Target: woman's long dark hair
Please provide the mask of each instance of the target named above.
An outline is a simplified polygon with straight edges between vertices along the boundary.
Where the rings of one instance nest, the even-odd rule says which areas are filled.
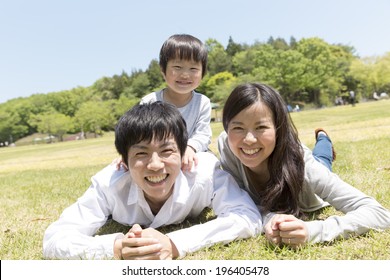
[[[264,84],[256,83],[248,83],[237,86],[232,92],[225,103],[223,111],[223,125],[226,132],[228,132],[228,123],[241,111],[257,102],[262,102],[271,110],[276,131],[276,145],[274,150],[268,160],[268,166],[270,177],[266,187],[256,191],[259,197],[253,198],[261,203],[261,207],[266,211],[285,213],[296,215],[300,215],[298,203],[299,196],[304,179],[304,163],[302,146],[298,138],[297,130],[293,123],[287,110],[287,106],[279,93],[271,87]]]

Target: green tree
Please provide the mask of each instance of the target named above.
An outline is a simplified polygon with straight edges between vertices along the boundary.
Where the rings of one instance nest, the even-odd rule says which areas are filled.
[[[143,72],[141,72],[135,76],[131,84],[131,91],[136,97],[141,98],[152,91],[152,88],[151,90],[149,79],[147,74]]]
[[[310,38],[308,39],[302,39],[297,43],[296,50],[303,55],[306,61],[304,63],[304,71],[301,78],[303,83],[301,88],[305,91],[309,92],[310,96],[309,97],[311,102],[319,105],[327,99],[333,100],[334,96],[342,90],[342,80],[344,72],[347,68],[346,64],[343,68],[339,62],[342,51],[340,47],[330,45],[318,38]],[[326,88],[328,90],[326,98],[320,94],[325,92]]]
[[[36,127],[39,132],[48,134],[51,143],[52,140],[51,136],[57,136],[63,142],[63,135],[67,132],[73,129],[73,121],[70,117],[58,112],[52,111],[53,112],[48,112],[37,115],[31,117],[30,122],[31,125]]]
[[[225,99],[225,95],[230,93],[228,92],[224,93],[226,94],[221,93],[221,89],[223,90],[227,88],[230,88],[230,85],[234,82],[235,78],[232,73],[228,72],[224,71],[226,72],[221,72],[216,74],[209,78],[207,82],[206,87],[207,96],[217,103]]]
[[[376,92],[378,93],[390,91],[390,52],[385,55],[377,57],[368,57],[358,60],[354,60],[351,66],[351,74],[356,80],[360,81],[358,88],[361,93],[363,97],[371,98],[373,93]]]
[[[161,72],[160,66],[157,60],[155,60],[155,59],[151,61],[147,70],[146,71],[147,79],[148,77],[149,87],[152,89],[149,91],[156,90],[164,83],[164,79]]]
[[[78,87],[73,89],[57,92],[47,94],[48,102],[53,109],[62,114],[73,117],[81,104],[86,101],[90,99],[92,95],[91,91],[87,88],[83,87]]]
[[[286,51],[286,50],[290,49],[290,47],[284,39],[279,37],[275,39],[271,36],[268,41],[267,43],[273,47],[278,50],[282,50]]]
[[[389,92],[390,90],[390,52],[389,52],[383,56],[379,57],[379,60],[376,66],[377,73],[378,79],[378,91],[381,92],[386,91],[384,92]]]
[[[7,104],[12,107],[12,111],[16,113],[20,118],[18,125],[27,126],[28,130],[26,134],[27,135],[37,132],[36,128],[30,125],[30,119],[32,116],[40,114],[44,112],[48,112],[51,110],[51,106],[47,100],[46,94],[35,94],[31,96],[24,98],[20,98],[12,100]]]
[[[283,96],[286,102],[290,102],[297,99],[296,94],[302,90],[302,76],[304,72],[304,65],[305,61],[302,54],[294,50],[289,50],[285,51],[273,48],[271,45],[264,45],[256,52],[255,59],[255,68],[252,73],[256,79],[272,86],[278,90]]]
[[[75,114],[76,124],[82,132],[93,132],[96,137],[104,132],[101,130],[105,127],[109,127],[112,128],[116,121],[115,116],[111,111],[111,107],[108,102],[102,102],[89,101],[82,104],[79,109]]]
[[[216,103],[223,104],[224,104],[231,91],[232,91],[236,83],[237,78],[233,76],[233,74],[229,72],[222,72],[217,74],[212,77],[211,78],[208,83],[210,88],[211,88],[213,94],[212,101]]]
[[[236,76],[248,74],[252,73],[255,67],[255,63],[254,62],[256,58],[256,49],[254,48],[250,48],[250,49],[236,53],[232,59],[232,64],[233,72]]]
[[[208,50],[208,71],[210,75],[211,76],[212,76],[220,72],[229,71],[231,71],[232,62],[232,58],[228,55],[224,48],[217,40],[213,39],[209,39],[207,40],[206,40],[205,44]]]
[[[130,109],[141,100],[138,98],[128,98],[124,96],[121,96],[119,100],[114,100],[112,106],[112,111],[114,115],[115,124],[116,124],[116,120],[118,120],[124,113]]]
[[[0,108],[0,142],[5,142],[12,143],[21,137],[25,135],[28,131],[28,126],[24,125],[20,123],[21,119],[21,118],[17,112],[12,110],[6,110],[2,108]]]
[[[291,49],[294,49],[296,46],[297,42],[295,38],[296,37],[291,36],[290,39],[289,45]]]
[[[240,44],[234,42],[231,36],[229,36],[228,45],[227,43],[226,52],[230,57],[232,57],[237,53],[243,51],[245,47]]]
[[[102,98],[100,99],[102,100],[119,99],[120,96],[125,89],[130,86],[131,82],[131,77],[124,71],[122,71],[121,75],[115,75],[112,77],[104,77],[96,81],[92,86],[93,94]]]
[[[277,50],[270,45],[268,43],[257,48],[251,56],[253,59],[253,69],[251,74],[258,79],[259,82],[267,83],[274,87],[277,87],[276,81],[280,72],[278,65],[279,57],[281,51]]]

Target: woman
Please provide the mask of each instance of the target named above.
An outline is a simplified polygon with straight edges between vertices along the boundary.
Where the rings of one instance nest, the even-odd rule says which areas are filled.
[[[263,213],[264,231],[267,239],[274,244],[288,244],[294,248],[307,242],[319,242],[330,241],[339,237],[347,238],[352,234],[362,234],[371,229],[382,230],[390,227],[390,213],[375,200],[343,181],[320,162],[314,158],[311,151],[300,143],[296,129],[290,118],[287,107],[279,93],[267,85],[255,83],[248,83],[236,87],[226,101],[223,112],[223,124],[225,131],[219,136],[218,147],[223,168],[232,174],[243,188],[247,190]],[[344,216],[332,216],[323,221],[304,221],[299,218],[303,212],[309,212],[317,210],[329,204],[345,214]]]

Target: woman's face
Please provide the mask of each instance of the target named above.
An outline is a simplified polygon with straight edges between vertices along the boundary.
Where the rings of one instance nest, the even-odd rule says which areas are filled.
[[[256,103],[244,109],[231,120],[228,125],[228,141],[230,148],[234,154],[243,164],[256,173],[261,173],[267,170],[267,166],[268,158],[274,150],[276,143],[276,131],[271,110],[262,102],[256,102]]]

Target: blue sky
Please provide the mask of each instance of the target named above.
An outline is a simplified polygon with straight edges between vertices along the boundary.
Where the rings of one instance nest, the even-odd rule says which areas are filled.
[[[390,51],[390,0],[328,0],[324,1],[308,0],[199,0],[195,1],[163,0],[144,0],[140,1],[124,0],[9,0],[0,2],[0,104],[12,98],[29,96],[35,93],[46,93],[67,90],[80,86],[90,86],[100,78],[138,69],[145,70],[152,59],[157,59],[159,50],[165,39],[176,33],[189,33],[204,41],[210,38],[216,39],[226,47],[230,35],[236,43],[266,42],[270,36],[283,38],[288,41],[292,35],[297,39],[312,37],[319,37],[331,44],[339,43],[352,46],[356,49],[356,54],[363,56],[383,55]]]

